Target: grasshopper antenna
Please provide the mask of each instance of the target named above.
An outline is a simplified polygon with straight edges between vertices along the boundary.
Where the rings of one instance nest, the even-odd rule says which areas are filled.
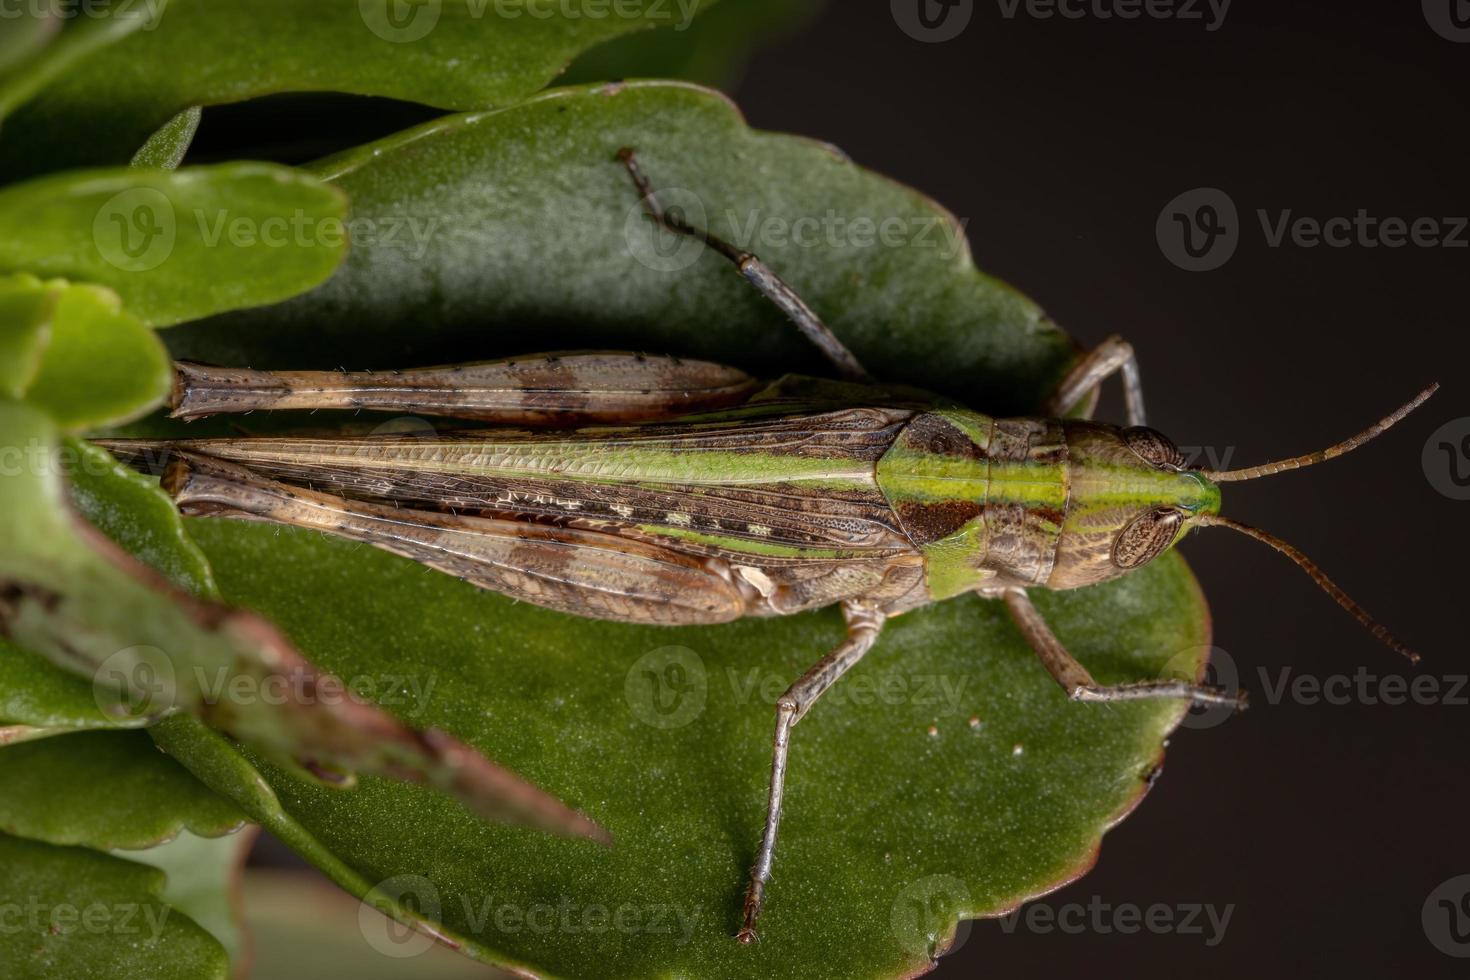
[[[1196,519],[1199,526],[1217,526],[1230,528],[1266,544],[1284,555],[1304,570],[1315,583],[1375,637],[1414,664],[1421,659],[1418,653],[1394,637],[1385,626],[1379,623],[1358,603],[1328,577],[1315,563],[1296,547],[1265,531],[1222,516],[1202,515]]]
[[[1438,383],[1433,383],[1423,390],[1416,397],[1393,413],[1357,435],[1326,449],[1291,458],[1242,469],[1221,471],[1207,470],[1198,471],[1205,477],[1216,483],[1248,480],[1309,466],[1346,454],[1368,442],[1393,426],[1421,405],[1438,390]]]

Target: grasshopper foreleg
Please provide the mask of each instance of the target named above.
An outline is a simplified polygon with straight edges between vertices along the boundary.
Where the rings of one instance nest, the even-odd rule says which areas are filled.
[[[816,345],[846,380],[869,382],[871,377],[855,356],[835,335],[796,291],[756,256],[725,241],[707,230],[691,226],[677,213],[665,210],[659,202],[655,190],[641,169],[632,148],[624,148],[617,153],[640,193],[644,207],[652,218],[669,231],[699,239],[733,263],[748,282],[789,317],[809,340]]]
[[[850,601],[842,604],[848,630],[846,639],[803,675],[777,700],[774,745],[766,822],[763,837],[751,875],[744,903],[742,926],[736,937],[741,943],[750,943],[757,938],[755,926],[761,911],[766,885],[770,878],[783,801],[791,730],[805,715],[820,696],[858,662],[875,643],[886,617],[870,605]]]
[[[1023,589],[1013,588],[1005,591],[1002,597],[1015,622],[1046,669],[1072,700],[1086,702],[1106,702],[1161,698],[1184,698],[1198,704],[1226,704],[1243,711],[1246,704],[1245,692],[1234,695],[1219,689],[1176,679],[1135,682],[1106,686],[1098,684],[1087,670],[1068,652],[1048,626]]]
[[[1146,424],[1140,374],[1135,353],[1131,345],[1116,335],[1112,335],[1083,358],[1062,381],[1046,405],[1046,414],[1058,417],[1065,416],[1106,379],[1115,373],[1120,373],[1123,383],[1128,421],[1131,426],[1142,426]]]

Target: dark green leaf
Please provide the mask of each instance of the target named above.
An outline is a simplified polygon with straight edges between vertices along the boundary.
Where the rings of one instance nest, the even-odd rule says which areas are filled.
[[[54,280],[43,285],[54,298],[49,320],[49,336],[39,370],[24,392],[27,401],[46,410],[65,430],[74,432],[124,423],[150,410],[162,402],[172,384],[173,372],[168,354],[154,332],[121,308],[119,296],[108,288]]]
[[[236,807],[201,784],[185,769],[159,751],[145,732],[81,732],[0,748],[0,832],[60,845],[83,845],[101,850],[149,848],[172,838],[183,829],[213,838],[239,828],[244,820]]]
[[[134,155],[131,161],[132,166],[171,170],[176,169],[182,162],[196,133],[202,117],[202,107],[194,106],[182,111],[153,133]]]
[[[342,222],[347,203],[341,193],[291,169],[263,164],[231,164],[172,172],[120,169],[59,174],[0,189],[0,271],[17,271],[109,286],[121,296],[128,313],[155,327],[220,311],[278,301],[321,283],[336,267],[347,249]]]
[[[41,96],[10,120],[0,146],[0,173],[13,178],[45,170],[124,163],[154,130],[188,107],[239,101],[279,92],[331,91],[395,97],[452,110],[511,104],[543,87],[582,50],[627,32],[683,23],[714,0],[567,0],[310,0],[172,0],[156,20],[115,48],[96,54],[52,82]],[[0,117],[7,104],[0,88]]]
[[[994,912],[1078,874],[1092,863],[1098,835],[1139,798],[1182,705],[1140,703],[1103,709],[1067,702],[995,603],[963,598],[906,616],[797,730],[776,880],[759,945],[735,944],[741,886],[760,831],[775,696],[841,636],[840,618],[830,613],[704,629],[639,628],[585,621],[509,602],[389,555],[319,536],[237,523],[192,521],[227,594],[266,612],[340,675],[392,685],[384,700],[401,716],[456,732],[597,817],[615,834],[612,851],[478,823],[431,794],[369,778],[352,791],[326,791],[268,764],[265,769],[289,818],[310,835],[309,858],[324,848],[372,885],[383,883],[418,911],[433,899],[445,924],[479,957],[568,977],[678,975],[717,977],[893,976],[917,970],[956,915]],[[1104,681],[1159,676],[1170,661],[1194,669],[1208,640],[1203,603],[1182,561],[1170,556],[1111,586],[1039,599],[1061,639]],[[698,709],[679,727],[663,728],[644,675],[656,650],[690,650]],[[641,924],[616,927],[605,916],[622,907]],[[526,915],[551,916],[546,929],[526,926]]]
[[[211,933],[227,951],[236,976],[244,976],[250,950],[240,917],[240,886],[244,863],[257,834],[253,828],[215,839],[199,837],[186,831],[170,842],[144,851],[128,852],[117,856],[162,869],[168,877],[162,896],[165,901]],[[269,978],[273,975],[256,971],[255,976]]]
[[[225,950],[207,931],[163,902],[164,872],[84,848],[59,847],[0,834],[0,902],[20,913],[6,916],[6,929],[0,929],[0,960],[7,980],[105,977],[109,980],[225,980],[229,973]]]
[[[865,363],[883,366],[883,379],[940,389],[995,412],[1033,410],[1074,355],[1071,343],[1030,300],[974,269],[960,224],[926,197],[848,162],[830,147],[805,139],[750,131],[728,99],[704,89],[673,83],[559,89],[505,111],[448,118],[324,162],[314,170],[349,193],[361,234],[340,271],[325,285],[288,303],[174,331],[168,339],[176,353],[218,363],[265,367],[410,366],[576,347],[654,350],[724,359],[767,375],[825,369],[809,345],[714,252],[656,236],[615,153],[634,146],[665,201],[761,256],[801,291]]]

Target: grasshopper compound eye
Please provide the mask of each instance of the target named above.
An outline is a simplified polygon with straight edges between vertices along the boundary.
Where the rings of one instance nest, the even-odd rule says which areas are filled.
[[[1173,442],[1161,433],[1151,428],[1136,425],[1123,431],[1123,439],[1130,450],[1145,461],[1159,468],[1177,470],[1183,468],[1186,459]]]
[[[1114,542],[1111,557],[1113,564],[1120,569],[1132,569],[1147,563],[1164,551],[1174,539],[1184,519],[1184,514],[1176,508],[1156,508],[1141,515],[1124,528]]]

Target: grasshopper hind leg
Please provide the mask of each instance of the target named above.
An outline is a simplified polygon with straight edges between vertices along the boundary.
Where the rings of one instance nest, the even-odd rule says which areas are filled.
[[[1244,692],[1234,693],[1177,679],[1165,679],[1110,685],[1099,685],[1087,670],[1068,652],[1048,626],[1023,589],[1013,588],[1005,591],[1001,596],[1018,627],[1048,672],[1072,700],[1084,702],[1111,702],[1146,699],[1170,698],[1187,699],[1196,704],[1230,705],[1241,711],[1247,706]]]
[[[791,731],[824,692],[835,683],[873,647],[883,626],[886,616],[871,605],[850,601],[842,604],[848,630],[847,638],[792,684],[776,702],[776,723],[767,812],[763,837],[752,869],[744,902],[742,925],[736,936],[738,941],[749,944],[757,939],[756,926],[763,905],[766,886],[770,879],[782,810]]]
[[[725,241],[707,230],[691,226],[676,211],[663,209],[652,185],[640,167],[633,149],[623,148],[618,155],[641,195],[643,205],[652,219],[669,231],[698,239],[732,262],[747,282],[786,314],[809,340],[823,353],[845,380],[860,382],[871,381],[870,376],[855,356],[836,336],[796,291],[755,255]]]

